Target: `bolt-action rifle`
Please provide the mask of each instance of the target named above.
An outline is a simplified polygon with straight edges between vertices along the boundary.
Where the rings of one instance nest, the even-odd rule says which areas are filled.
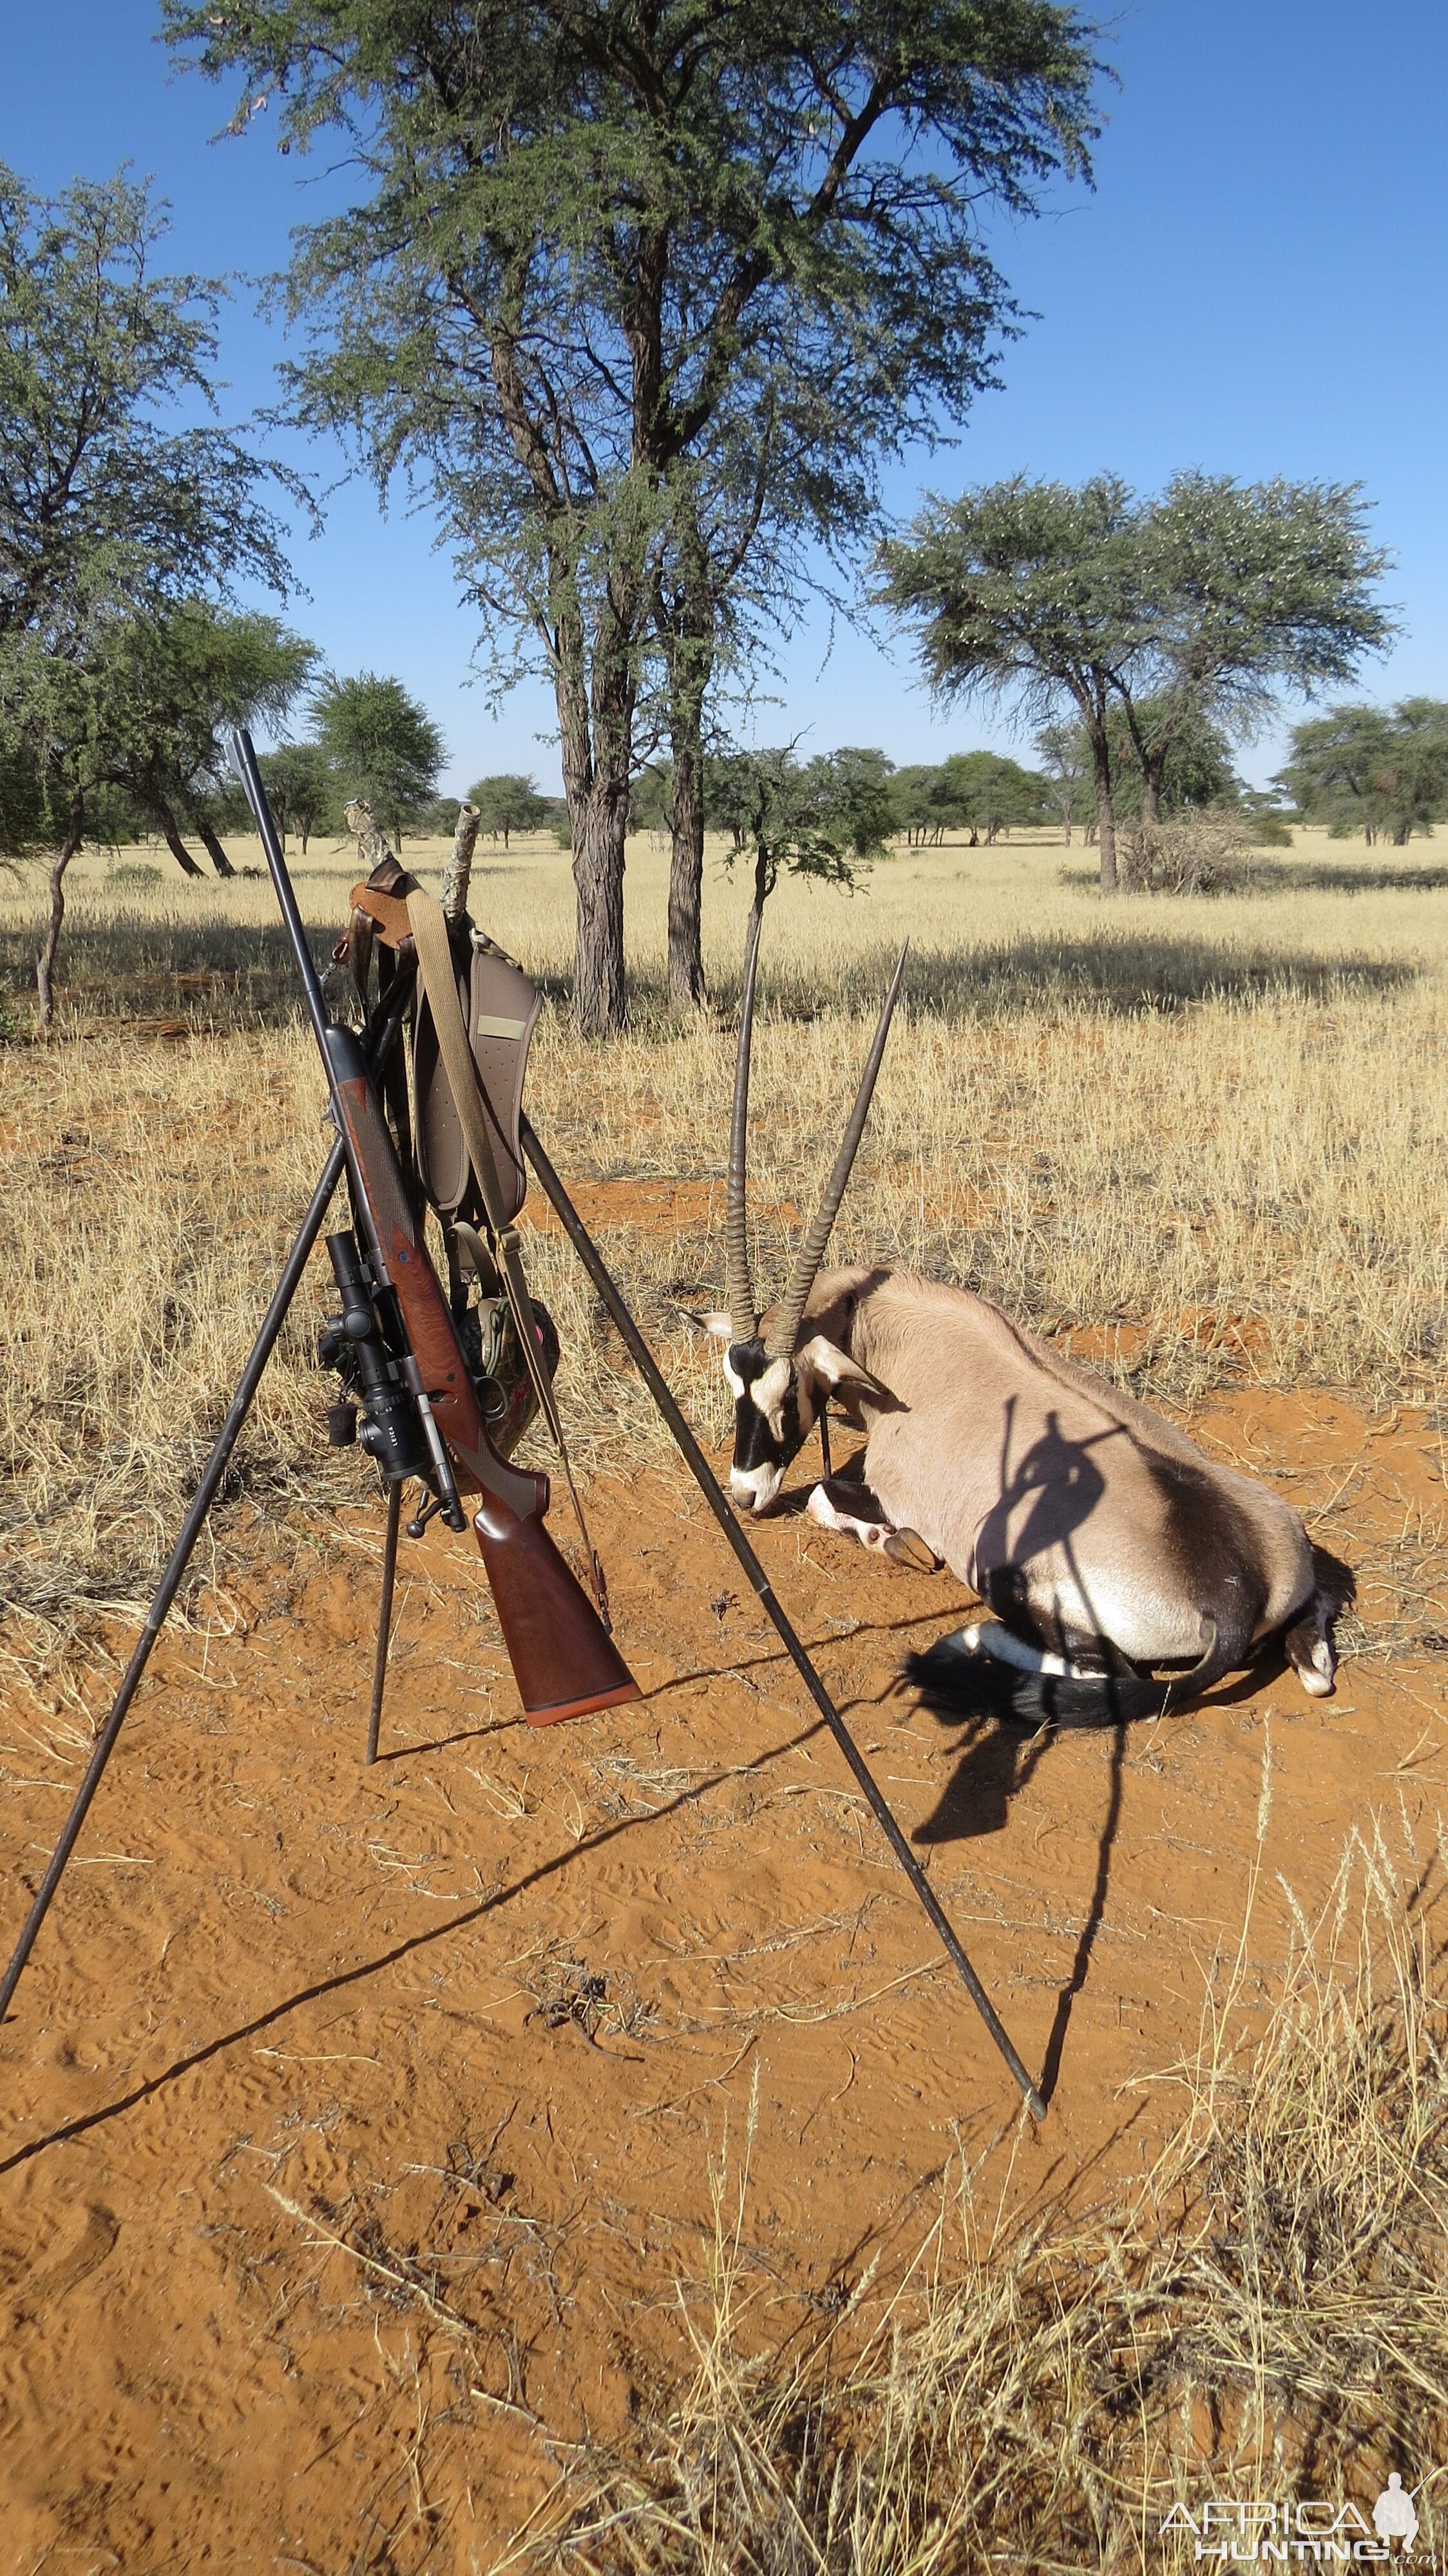
[[[329,1017],[249,737],[233,733],[233,755],[264,849],[329,1082],[333,1117],[345,1148],[354,1228],[327,1239],[343,1312],[333,1340],[350,1342],[365,1421],[361,1438],[391,1485],[418,1475],[428,1483],[445,1524],[459,1533],[468,1525],[460,1496],[478,1496],[473,1522],[525,1715],[533,1725],[544,1725],[637,1698],[637,1685],[546,1527],[549,1479],[514,1467],[494,1449],[455,1316],[432,1264],[368,1061],[356,1034]]]

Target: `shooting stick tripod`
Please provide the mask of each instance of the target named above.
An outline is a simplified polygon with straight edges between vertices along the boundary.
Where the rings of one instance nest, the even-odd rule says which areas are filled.
[[[615,1324],[715,1518],[818,1709],[1037,2123],[1047,2111],[897,1820],[773,1589],[626,1305],[530,1123],[524,1118],[520,1133],[528,1160]],[[5,2017],[225,1471],[345,1167],[345,1150],[340,1137],[332,1148],[147,1614],[146,1621],[0,1986],[0,2022]],[[382,1588],[366,1758],[375,1760],[385,1682],[400,1512],[400,1486],[389,1486]],[[410,979],[398,979],[370,1053],[373,1069],[380,1067],[401,1024]]]

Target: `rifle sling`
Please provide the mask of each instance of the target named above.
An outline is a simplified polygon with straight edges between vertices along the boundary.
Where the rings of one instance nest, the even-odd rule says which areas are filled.
[[[551,1379],[542,1361],[538,1331],[521,1262],[517,1234],[501,1206],[484,1096],[459,1003],[454,959],[446,918],[437,899],[419,887],[407,894],[407,918],[415,945],[419,977],[431,1012],[440,1054],[486,1212],[494,1249],[528,1370],[562,1465],[602,1625],[612,1633],[603,1565],[589,1533],[575,1481]]]

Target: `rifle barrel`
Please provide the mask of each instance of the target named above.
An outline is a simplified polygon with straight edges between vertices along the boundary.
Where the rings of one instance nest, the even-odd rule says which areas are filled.
[[[231,759],[260,835],[283,920],[290,939],[314,1029],[323,1048],[330,1021],[317,970],[310,948],[249,733],[244,727],[232,727],[228,736]]]

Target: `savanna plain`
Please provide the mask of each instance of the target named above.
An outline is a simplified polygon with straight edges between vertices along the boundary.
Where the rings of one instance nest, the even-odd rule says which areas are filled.
[[[562,1332],[562,1393],[641,1703],[536,1736],[521,1721],[477,1555],[435,1528],[404,1548],[381,1760],[361,1763],[383,1513],[365,1459],[325,1448],[314,1346],[330,1273],[314,1262],[215,1515],[0,2042],[0,2564],[20,2570],[637,2571],[637,2576],[954,2576],[985,2569],[1188,2566],[1207,2498],[1322,2499],[1365,2516],[1392,2469],[1418,2494],[1419,2556],[1438,2547],[1448,2449],[1448,2094],[1444,2018],[1448,1341],[1448,868],[1433,840],[1371,851],[1302,830],[1228,895],[1098,898],[1092,852],[1053,837],[895,852],[853,899],[787,881],[766,911],[750,1162],[756,1271],[775,1285],[832,1153],[895,947],[912,939],[904,1000],[835,1247],[966,1283],[1184,1421],[1212,1453],[1274,1480],[1357,1579],[1336,1697],[1312,1704],[1272,1660],[1156,1725],[1039,1737],[932,1717],[898,1681],[902,1655],[960,1620],[963,1587],[870,1558],[802,1517],[817,1448],[752,1534],[1051,2107],[1035,2130],[536,1190],[524,1215],[530,1275]],[[22,877],[2,896],[0,1794],[9,1950],[324,1155],[323,1092],[264,878],[184,886],[131,852],[75,867],[53,1042],[35,1042],[27,996],[43,891]],[[679,1312],[722,1300],[723,1171],[746,887],[707,861],[708,1015],[683,1029],[662,1001],[666,855],[641,838],[628,857],[631,1033],[596,1047],[569,1030],[572,880],[551,843],[481,853],[472,911],[543,985],[530,1112],[717,1464],[730,1429],[718,1366]],[[344,923],[354,850],[317,842],[292,864],[319,955]],[[435,885],[442,845],[402,853]]]

